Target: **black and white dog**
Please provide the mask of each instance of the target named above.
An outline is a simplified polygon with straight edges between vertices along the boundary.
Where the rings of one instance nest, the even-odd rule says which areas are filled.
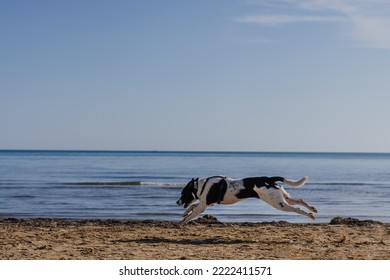
[[[177,202],[178,205],[188,209],[181,215],[185,218],[178,225],[184,225],[203,212],[208,207],[218,204],[233,204],[247,198],[253,197],[258,198],[266,202],[275,208],[284,211],[294,212],[299,214],[306,215],[312,219],[316,219],[313,213],[309,213],[291,205],[301,205],[313,212],[317,213],[316,208],[308,204],[302,199],[295,199],[290,196],[281,185],[276,182],[282,182],[287,185],[294,187],[299,187],[304,185],[309,177],[304,177],[298,181],[289,180],[282,177],[255,177],[239,179],[233,179],[222,176],[212,176],[214,177],[192,179],[182,190],[180,199]],[[200,202],[191,204],[198,200]]]

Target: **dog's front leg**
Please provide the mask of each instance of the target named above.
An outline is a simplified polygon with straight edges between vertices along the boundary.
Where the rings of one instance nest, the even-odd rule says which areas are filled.
[[[182,215],[182,217],[185,217],[199,205],[199,203],[195,203],[197,204],[193,204],[188,207]]]
[[[204,210],[208,207],[204,204],[199,204],[201,203],[197,204],[196,205],[191,213],[186,216],[183,220],[178,223],[179,226],[183,226],[184,225],[194,218],[200,214],[204,212]]]

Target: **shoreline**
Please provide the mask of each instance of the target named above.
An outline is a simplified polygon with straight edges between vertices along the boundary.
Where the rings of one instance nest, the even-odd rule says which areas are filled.
[[[281,222],[239,223],[221,223],[213,217],[207,215],[182,227],[178,227],[176,222],[149,220],[138,221],[130,220],[72,220],[40,218],[36,219],[0,219],[0,259],[5,260],[119,260],[178,260],[194,259],[203,260],[220,259],[243,260],[247,259],[318,260],[368,260],[375,259],[390,260],[390,223],[383,223],[371,220],[365,221],[349,218],[335,218],[328,224],[315,223],[311,224]]]

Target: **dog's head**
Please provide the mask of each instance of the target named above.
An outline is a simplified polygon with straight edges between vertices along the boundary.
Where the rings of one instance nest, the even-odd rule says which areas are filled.
[[[180,198],[176,203],[180,206],[184,205],[184,208],[186,208],[193,202],[197,199],[196,192],[197,194],[197,188],[198,178],[194,179],[193,177],[192,180],[189,182],[187,184],[183,189],[181,193],[181,197]]]

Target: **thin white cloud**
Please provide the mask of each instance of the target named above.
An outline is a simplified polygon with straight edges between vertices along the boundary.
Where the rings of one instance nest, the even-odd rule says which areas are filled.
[[[356,6],[356,3],[358,3],[358,0],[354,1],[355,5],[350,5],[348,2],[350,1],[340,0],[287,0],[283,1],[281,2],[286,2],[290,4],[299,8],[307,10],[324,11],[330,11],[337,12],[343,14],[347,14],[351,13],[356,12],[359,6]]]
[[[293,23],[308,22],[337,22],[346,20],[340,16],[308,16],[281,14],[283,15],[255,15],[247,16],[235,19],[235,21],[243,23],[247,23],[265,25],[277,25]]]
[[[252,0],[252,2],[260,5],[264,5],[268,7],[272,4],[276,12],[278,9],[283,10],[283,14],[269,14],[249,15],[233,19],[236,21],[242,23],[265,25],[273,26],[285,24],[319,22],[340,24],[348,38],[364,46],[376,48],[390,49],[390,0],[256,0]],[[286,13],[286,10],[292,13]]]

